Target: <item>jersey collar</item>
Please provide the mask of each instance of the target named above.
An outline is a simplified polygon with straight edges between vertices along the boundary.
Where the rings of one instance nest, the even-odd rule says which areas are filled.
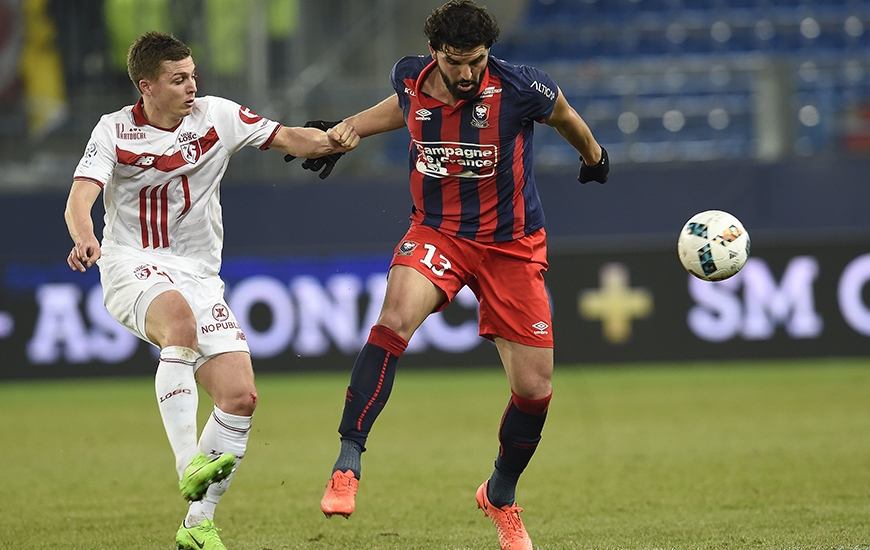
[[[150,125],[144,113],[144,101],[142,97],[140,97],[136,104],[133,106],[132,111],[134,122],[137,126],[141,126]]]
[[[151,124],[147,119],[144,112],[144,100],[141,96],[137,102],[132,108],[132,112],[134,123],[138,126],[151,126],[157,129],[171,132],[178,128],[183,120],[181,121],[172,128],[164,128]]]
[[[421,91],[422,86],[429,73],[437,68],[437,63],[433,57],[432,61],[422,70],[415,83],[415,93],[420,102],[424,107],[431,108],[439,108],[451,110],[462,108],[467,100],[459,100],[454,107],[449,106],[426,94]],[[490,75],[489,66],[488,62],[481,79],[478,96],[488,87]]]

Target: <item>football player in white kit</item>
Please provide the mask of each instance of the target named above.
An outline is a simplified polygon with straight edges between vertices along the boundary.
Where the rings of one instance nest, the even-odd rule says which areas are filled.
[[[275,149],[296,157],[313,158],[349,151],[360,142],[352,127],[341,123],[325,132],[316,128],[285,127],[229,100],[211,96],[196,97],[196,71],[189,47],[169,34],[149,31],[135,41],[128,52],[128,73],[142,96],[136,104],[103,116],[94,129],[75,173],[64,216],[74,245],[67,259],[70,268],[80,272],[99,264],[105,304],[109,312],[132,333],[161,349],[155,379],[158,405],[175,458],[181,493],[191,504],[176,536],[177,549],[224,549],[213,522],[215,508],[244,455],[257,399],[252,364],[244,333],[223,298],[224,284],[219,275],[223,235],[219,186],[231,155],[245,146]],[[214,408],[197,441],[197,381],[214,400]],[[102,191],[105,208],[103,240],[97,241],[91,216],[92,206]]]

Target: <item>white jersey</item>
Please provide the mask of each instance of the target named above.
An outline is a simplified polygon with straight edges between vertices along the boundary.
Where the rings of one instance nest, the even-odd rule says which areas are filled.
[[[145,119],[141,98],[137,104],[103,116],[93,131],[85,152],[74,173],[74,179],[89,180],[103,188],[105,211],[103,246],[108,252],[115,244],[158,255],[163,264],[192,268],[199,272],[216,274],[220,270],[223,232],[219,187],[231,155],[246,145],[266,149],[280,128],[280,124],[261,117],[233,101],[213,96],[196,98],[192,112],[175,127],[168,129],[153,127]]]

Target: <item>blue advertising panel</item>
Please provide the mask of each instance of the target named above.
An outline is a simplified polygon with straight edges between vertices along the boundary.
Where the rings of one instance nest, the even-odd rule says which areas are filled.
[[[606,250],[559,250],[551,252],[547,280],[552,299],[557,363],[615,363],[629,361],[707,360],[870,355],[870,241],[777,244],[754,238],[752,255],[740,274],[718,283],[699,281],[682,270],[673,246],[608,246]],[[232,257],[225,259],[223,273],[227,286],[226,298],[244,331],[257,372],[287,372],[324,369],[349,370],[379,312],[390,258],[388,253],[332,256]],[[153,373],[156,363],[155,349],[126,332],[105,311],[97,272],[72,273],[64,263],[7,263],[0,266],[0,379],[26,378],[141,375]],[[499,361],[493,345],[477,335],[476,299],[466,288],[444,312],[431,316],[411,341],[401,363],[403,367],[496,365]],[[198,327],[200,331],[226,330],[217,319]]]

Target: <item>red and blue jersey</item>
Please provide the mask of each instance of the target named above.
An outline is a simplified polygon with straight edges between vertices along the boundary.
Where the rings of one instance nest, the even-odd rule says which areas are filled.
[[[533,123],[549,120],[558,92],[557,86],[547,74],[533,67],[512,65],[491,56],[483,75],[479,94],[473,100],[461,100],[454,106],[447,105],[421,92],[420,88],[427,75],[437,67],[431,55],[399,59],[390,75],[411,137],[409,154],[410,186],[413,199],[412,223],[428,226],[450,235],[482,242],[502,242],[516,239],[544,227],[545,219],[533,172]]]

